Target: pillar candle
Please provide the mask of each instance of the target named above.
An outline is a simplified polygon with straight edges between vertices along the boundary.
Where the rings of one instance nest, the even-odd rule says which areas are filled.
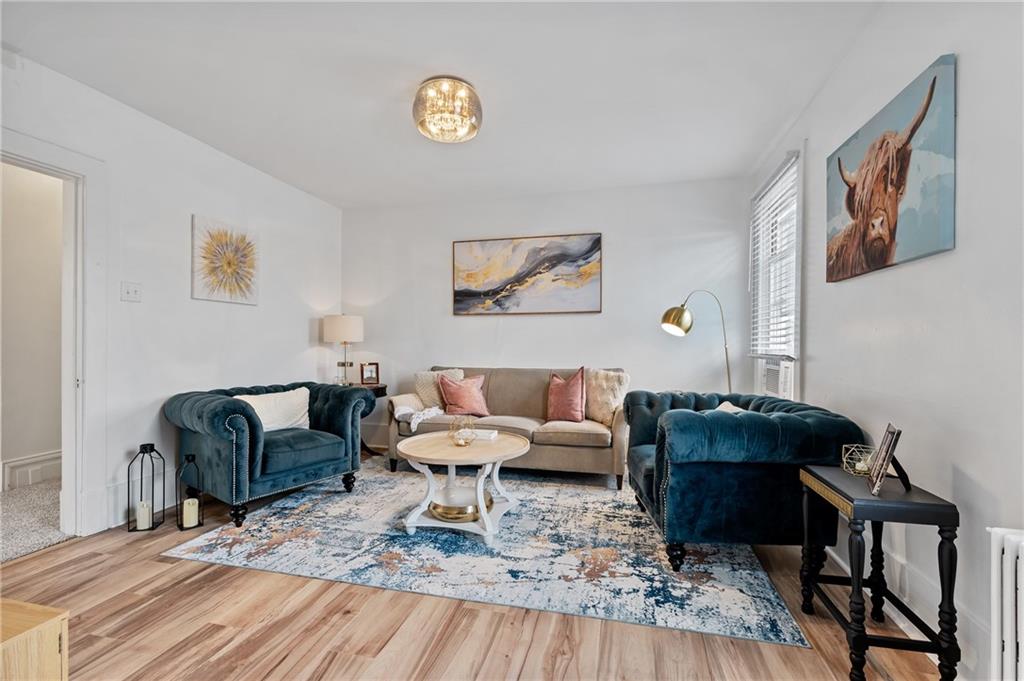
[[[136,529],[141,530],[148,530],[152,525],[152,508],[150,503],[146,501],[140,501],[136,508]]]
[[[197,526],[199,522],[198,518],[199,504],[199,500],[194,498],[184,499],[183,506],[183,516],[182,525],[186,528],[191,528]]]

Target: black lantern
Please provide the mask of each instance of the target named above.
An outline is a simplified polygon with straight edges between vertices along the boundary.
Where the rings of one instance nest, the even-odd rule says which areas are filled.
[[[186,530],[201,526],[204,522],[204,506],[202,497],[203,483],[202,474],[196,462],[196,456],[192,454],[185,454],[183,463],[177,468],[176,493],[176,517],[178,530]]]
[[[165,460],[152,443],[141,444],[138,452],[129,463],[128,472],[128,531],[152,531],[161,525],[164,520],[165,496]],[[155,494],[157,488],[161,493],[158,503]]]

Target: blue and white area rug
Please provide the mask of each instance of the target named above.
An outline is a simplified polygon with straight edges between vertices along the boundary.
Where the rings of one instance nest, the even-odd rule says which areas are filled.
[[[166,552],[168,556],[425,594],[807,647],[807,641],[749,545],[690,545],[682,572],[674,573],[668,564],[659,532],[635,503],[631,492],[596,487],[592,478],[562,477],[556,481],[509,471],[503,478],[506,488],[523,501],[503,517],[493,547],[487,547],[479,536],[452,530],[419,528],[413,536],[406,535],[401,520],[424,495],[424,476],[414,472],[389,473],[375,460],[365,463],[352,494],[343,493],[339,479],[326,480],[251,513],[240,530],[228,524]]]

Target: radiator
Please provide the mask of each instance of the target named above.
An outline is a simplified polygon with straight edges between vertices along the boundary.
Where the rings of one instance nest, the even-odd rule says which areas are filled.
[[[1024,636],[1024,530],[1000,528],[987,528],[991,535],[991,677],[1000,681],[1024,681],[1024,665],[1020,660]]]

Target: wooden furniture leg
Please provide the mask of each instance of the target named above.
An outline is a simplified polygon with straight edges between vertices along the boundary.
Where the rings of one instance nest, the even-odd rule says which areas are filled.
[[[851,574],[851,591],[849,603],[850,622],[847,637],[850,650],[849,656],[851,662],[850,681],[865,681],[864,669],[866,661],[865,605],[863,591],[863,578],[865,551],[865,545],[863,536],[864,522],[860,520],[849,520],[849,558]]]
[[[883,523],[879,521],[871,521],[872,535],[872,546],[870,555],[871,571],[868,580],[871,591],[871,610],[870,615],[872,620],[880,623],[885,621],[883,608],[887,586],[884,574],[884,555],[882,547]]]
[[[941,594],[939,609],[939,631],[938,636],[941,649],[938,666],[941,681],[951,681],[956,678],[956,667],[962,655],[956,639],[957,617],[953,598],[957,563],[957,552],[954,541],[957,535],[956,527],[939,527],[940,542],[938,548],[939,574]]]
[[[810,491],[806,485],[802,487],[803,524],[803,542],[801,554],[801,567],[800,572],[801,594],[802,598],[801,607],[802,612],[809,615],[814,614],[813,601],[813,590],[811,574],[811,556],[812,550],[810,542],[809,519],[809,495]]]

